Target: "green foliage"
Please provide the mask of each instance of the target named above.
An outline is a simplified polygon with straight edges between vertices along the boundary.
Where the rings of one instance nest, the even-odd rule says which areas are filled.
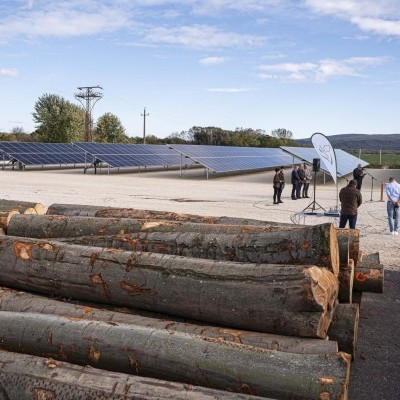
[[[97,126],[95,132],[95,138],[94,136],[96,142],[121,143],[125,143],[129,142],[129,139],[125,133],[125,130],[121,122],[117,116],[113,114],[108,112],[101,116],[97,121]]]
[[[67,143],[73,141],[82,141],[84,137],[84,127],[85,111],[80,107],[72,103],[57,95],[51,94],[44,94],[39,98],[34,107],[35,111],[32,115],[36,124],[36,133],[40,141],[47,142],[54,142]]]

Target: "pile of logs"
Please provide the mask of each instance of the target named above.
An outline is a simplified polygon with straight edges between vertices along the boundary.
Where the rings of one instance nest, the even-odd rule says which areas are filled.
[[[154,211],[54,204],[44,213],[13,213],[5,225],[6,235],[0,236],[0,389],[11,399],[73,399],[78,392],[83,398],[110,399],[257,399],[346,399],[351,363],[356,347],[359,312],[359,305],[353,302],[353,291],[383,291],[383,270],[378,254],[366,255],[359,250],[359,231],[334,228],[333,224],[306,226],[227,217],[210,217]],[[23,202],[13,202],[5,212],[10,212]]]

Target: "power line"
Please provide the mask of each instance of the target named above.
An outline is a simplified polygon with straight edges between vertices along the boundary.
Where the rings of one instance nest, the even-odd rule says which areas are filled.
[[[93,91],[93,89],[99,89],[103,90],[103,88],[99,86],[89,86],[85,87],[77,87],[81,92],[75,94],[75,98],[85,107],[85,142],[93,142],[93,130],[92,111],[94,106],[97,102],[99,100],[103,97],[103,93],[97,91]]]

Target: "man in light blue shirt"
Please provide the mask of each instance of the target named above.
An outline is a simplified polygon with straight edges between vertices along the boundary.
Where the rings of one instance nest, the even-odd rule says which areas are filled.
[[[398,235],[398,228],[400,213],[399,205],[400,205],[399,201],[400,197],[400,184],[396,182],[396,181],[393,177],[389,177],[389,182],[386,186],[386,193],[388,197],[387,206],[387,210],[389,226],[390,234],[393,235]]]

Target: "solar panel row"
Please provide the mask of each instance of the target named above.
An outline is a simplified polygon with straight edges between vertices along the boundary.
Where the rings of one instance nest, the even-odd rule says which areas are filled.
[[[3,160],[17,161],[25,165],[44,165],[85,164],[94,162],[106,164],[110,167],[173,166],[196,163],[203,166],[207,169],[217,173],[264,169],[283,165],[287,166],[300,160],[304,160],[311,164],[313,159],[319,157],[314,148],[289,147],[271,148],[195,145],[180,144],[160,145],[126,144],[100,143],[74,142],[73,144],[57,143],[25,142],[0,142],[0,150]],[[365,167],[367,163],[341,150],[335,150],[337,161],[338,176],[342,176],[351,172],[359,162]],[[322,168],[324,169],[323,159],[321,160]]]
[[[209,169],[217,173],[242,171],[249,170],[264,169],[279,166],[286,166],[292,163],[293,158],[279,148],[266,148],[244,147],[222,146],[192,145],[178,144],[170,144],[169,146],[184,156],[189,158]]]
[[[100,143],[80,142],[74,142],[73,145],[82,150],[90,154],[98,160],[109,165],[111,167],[151,166],[162,166],[179,165],[181,161],[181,157],[177,153],[166,146],[162,145],[127,144]]]
[[[335,149],[337,168],[337,173],[339,177],[344,176],[352,172],[356,166],[360,163],[363,167],[369,164],[368,163],[340,149]],[[292,147],[281,146],[281,149],[290,154],[300,159],[312,164],[314,158],[320,158],[317,152],[314,148]],[[320,159],[321,163],[321,169],[329,173],[327,167],[325,166],[324,159]]]

